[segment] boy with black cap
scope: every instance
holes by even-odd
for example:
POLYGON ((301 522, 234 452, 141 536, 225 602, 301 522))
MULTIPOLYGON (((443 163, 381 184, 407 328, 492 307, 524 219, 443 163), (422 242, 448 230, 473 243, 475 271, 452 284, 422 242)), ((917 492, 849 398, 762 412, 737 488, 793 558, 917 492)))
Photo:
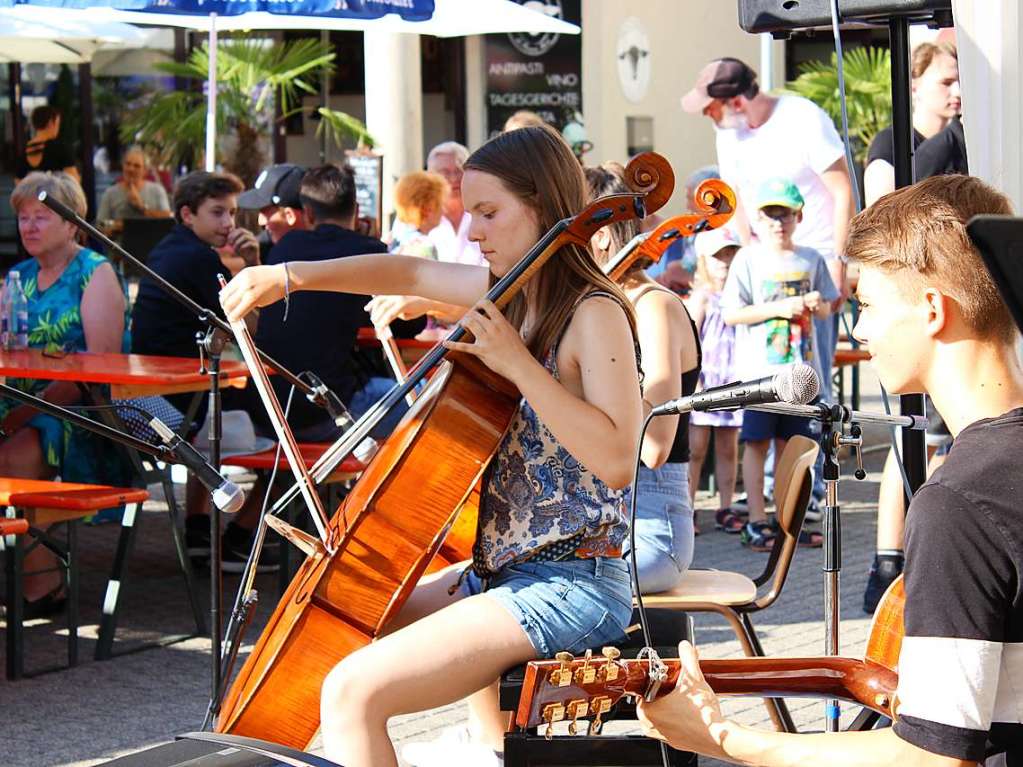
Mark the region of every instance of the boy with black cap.
POLYGON ((297 165, 284 163, 272 165, 264 169, 257 178, 253 187, 238 196, 238 208, 259 211, 258 223, 265 230, 258 236, 261 260, 265 263, 271 248, 289 231, 307 228, 303 214, 300 193, 301 180, 307 169, 297 165))

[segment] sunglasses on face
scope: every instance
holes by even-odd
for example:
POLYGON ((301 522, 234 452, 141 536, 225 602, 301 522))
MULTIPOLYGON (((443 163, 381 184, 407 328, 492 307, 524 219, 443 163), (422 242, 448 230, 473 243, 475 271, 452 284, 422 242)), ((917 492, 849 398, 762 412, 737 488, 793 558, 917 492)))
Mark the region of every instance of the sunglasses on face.
POLYGON ((783 223, 793 220, 797 216, 797 211, 783 206, 767 206, 759 210, 759 213, 762 218, 769 219, 783 223))

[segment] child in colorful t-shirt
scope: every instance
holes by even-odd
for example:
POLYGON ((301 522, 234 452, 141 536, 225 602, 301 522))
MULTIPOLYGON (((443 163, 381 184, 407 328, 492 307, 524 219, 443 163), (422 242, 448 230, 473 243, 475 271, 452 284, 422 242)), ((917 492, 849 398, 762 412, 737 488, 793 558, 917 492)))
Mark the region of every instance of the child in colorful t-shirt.
MULTIPOLYGON (((823 258, 816 250, 795 245, 791 237, 802 217, 803 199, 796 185, 788 179, 778 178, 767 180, 758 190, 756 214, 752 223, 758 241, 739 250, 731 267, 721 301, 723 321, 736 327, 738 372, 743 381, 774 375, 784 367, 798 362, 817 366, 813 317, 827 318, 838 295, 823 258)), ((770 550, 776 533, 765 512, 763 498, 764 461, 772 440, 779 457, 788 438, 798 434, 810 436, 810 423, 808 419, 746 409, 740 436, 744 449, 742 464, 744 484, 749 502, 749 521, 742 531, 742 542, 755 550, 770 550)), ((820 545, 820 535, 805 533, 800 540, 806 545, 820 545)), ((820 380, 826 382, 825 372, 817 369, 820 380)))

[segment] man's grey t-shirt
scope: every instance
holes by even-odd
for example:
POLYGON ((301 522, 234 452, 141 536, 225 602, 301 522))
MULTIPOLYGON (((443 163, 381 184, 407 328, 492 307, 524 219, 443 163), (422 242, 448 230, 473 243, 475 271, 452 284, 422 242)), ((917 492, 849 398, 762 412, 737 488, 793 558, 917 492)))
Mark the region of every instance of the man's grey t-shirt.
MULTIPOLYGON (((721 299, 722 312, 820 291, 822 301, 834 301, 839 296, 822 257, 814 248, 798 247, 784 255, 755 244, 741 248, 732 263, 721 299)), ((772 318, 757 324, 736 326, 736 349, 737 373, 743 381, 773 375, 785 366, 797 363, 812 364, 823 384, 827 380, 814 351, 817 342, 811 315, 808 311, 802 317, 790 319, 772 318)))
MULTIPOLYGON (((125 186, 121 183, 117 183, 106 190, 101 199, 96 219, 100 221, 143 217, 144 212, 129 203, 125 186)), ((146 209, 155 210, 170 211, 170 206, 166 191, 161 184, 144 180, 140 195, 146 209)))

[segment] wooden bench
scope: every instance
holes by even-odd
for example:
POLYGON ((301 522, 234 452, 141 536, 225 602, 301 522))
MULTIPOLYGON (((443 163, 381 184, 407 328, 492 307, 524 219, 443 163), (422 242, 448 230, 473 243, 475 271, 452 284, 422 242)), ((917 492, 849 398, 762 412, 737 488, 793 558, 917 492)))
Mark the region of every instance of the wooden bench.
POLYGON ((840 347, 836 351, 833 366, 834 382, 838 390, 838 402, 844 405, 845 391, 845 367, 852 367, 852 391, 851 408, 858 411, 860 405, 859 388, 859 363, 870 361, 870 354, 861 347, 840 347))
MULTIPOLYGON (((141 505, 149 496, 145 489, 13 478, 0 478, 0 506, 5 507, 5 530, 4 545, 7 588, 7 642, 6 673, 8 679, 18 679, 25 675, 24 667, 22 582, 24 575, 22 568, 23 552, 22 537, 30 531, 37 541, 54 552, 60 561, 66 576, 68 595, 67 621, 68 633, 68 666, 76 666, 78 661, 78 590, 77 523, 100 510, 124 504, 125 510, 122 526, 131 526, 141 505), (67 523, 67 539, 61 544, 43 529, 57 523, 67 523)), ((123 562, 115 562, 115 567, 107 586, 99 635, 99 647, 112 645, 116 624, 118 601, 123 562)))

